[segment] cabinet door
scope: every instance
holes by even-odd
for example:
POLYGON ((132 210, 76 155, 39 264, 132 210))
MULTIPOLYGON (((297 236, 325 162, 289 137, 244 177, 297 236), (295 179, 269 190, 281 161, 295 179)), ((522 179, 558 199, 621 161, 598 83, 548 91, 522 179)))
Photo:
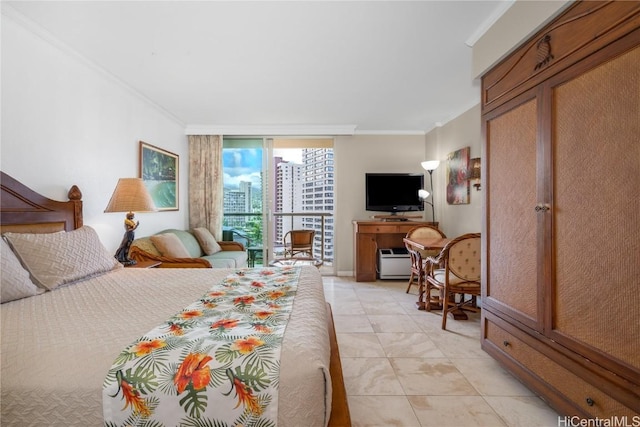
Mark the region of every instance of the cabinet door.
POLYGON ((554 275, 551 289, 552 305, 548 321, 553 339, 598 361, 598 354, 607 354, 633 369, 636 375, 640 374, 640 226, 640 101, 640 47, 636 47, 600 65, 573 76, 560 76, 551 83, 552 105, 553 174, 554 178, 553 195, 554 275))
POLYGON ((365 233, 356 233, 355 242, 355 255, 354 253, 356 276, 356 281, 375 281, 377 277, 376 266, 376 255, 377 247, 375 238, 375 234, 365 233))
POLYGON ((484 129, 486 140, 485 150, 486 186, 486 223, 485 228, 486 244, 485 269, 485 293, 482 304, 496 309, 536 329, 542 328, 538 287, 538 233, 537 216, 534 209, 537 202, 537 187, 538 101, 534 94, 530 94, 485 116, 484 129))

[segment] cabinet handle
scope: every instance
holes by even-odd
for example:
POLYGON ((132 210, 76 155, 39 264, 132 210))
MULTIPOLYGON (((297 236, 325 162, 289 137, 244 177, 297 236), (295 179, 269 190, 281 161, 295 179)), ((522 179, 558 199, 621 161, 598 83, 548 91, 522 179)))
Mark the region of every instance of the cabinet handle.
POLYGON ((543 212, 548 211, 550 210, 550 206, 548 204, 544 204, 540 203, 541 204, 537 204, 534 209, 537 212, 543 212))
POLYGON ((592 398, 588 397, 587 396, 586 401, 587 405, 591 407, 592 406, 593 406, 595 402, 594 401, 592 398))
POLYGON ((503 343, 504 346, 506 347, 510 346, 510 342, 506 340, 504 340, 503 343))

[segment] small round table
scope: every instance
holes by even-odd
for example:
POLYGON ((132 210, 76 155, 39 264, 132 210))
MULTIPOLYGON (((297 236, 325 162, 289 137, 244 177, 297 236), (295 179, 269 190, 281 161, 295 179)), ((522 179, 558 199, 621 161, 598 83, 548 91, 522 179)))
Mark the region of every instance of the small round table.
POLYGON ((318 268, 323 264, 323 261, 319 259, 310 257, 290 257, 286 258, 278 258, 273 260, 269 262, 269 266, 274 267, 295 266, 308 265, 312 265, 318 268))

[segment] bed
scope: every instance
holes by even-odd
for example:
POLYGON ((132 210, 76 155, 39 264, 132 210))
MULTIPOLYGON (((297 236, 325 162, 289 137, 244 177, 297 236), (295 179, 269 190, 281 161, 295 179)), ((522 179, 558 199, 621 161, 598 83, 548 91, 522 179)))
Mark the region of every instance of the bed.
MULTIPOLYGON (((230 425, 238 420, 249 423, 250 399, 271 415, 256 423, 267 426, 351 426, 330 306, 324 300, 320 274, 314 267, 245 269, 142 269, 122 268, 117 264, 112 268, 108 265, 99 271, 84 272, 69 283, 62 283, 47 291, 38 288, 35 295, 4 302, 0 307, 2 317, 1 356, 1 425, 52 425, 78 426, 135 424, 164 425, 230 425), (132 393, 129 386, 134 382, 124 380, 134 369, 124 367, 122 357, 145 344, 144 360, 159 360, 158 346, 150 349, 147 343, 158 343, 149 335, 165 327, 174 331, 176 316, 186 317, 196 307, 223 306, 220 286, 257 286, 259 275, 272 275, 281 284, 288 280, 294 290, 275 362, 268 364, 276 370, 257 379, 226 362, 231 350, 212 350, 211 358, 203 356, 189 369, 184 350, 175 350, 185 360, 160 364, 165 371, 170 367, 174 373, 156 389, 171 389, 166 400, 148 400, 153 410, 153 423, 141 416, 134 397, 147 396, 143 387, 132 393), (270 398, 256 386, 252 397, 250 388, 274 373, 278 378, 271 378, 273 404, 267 404, 270 398), (175 412, 169 404, 187 406, 180 422, 161 418, 175 412), (217 387, 221 391, 203 397, 194 392, 217 387), (129 413, 124 421, 110 417, 126 408, 129 413), (187 379, 180 383, 180 372, 187 379), (194 399, 184 404, 190 394, 194 399), (219 374, 214 382, 216 366, 219 374)), ((20 258, 25 242, 57 241, 80 235, 83 241, 95 239, 96 233, 82 223, 82 194, 75 185, 69 192, 69 202, 54 201, 36 193, 2 172, 0 218, 3 235, 20 258)), ((27 256, 21 261, 33 270, 30 276, 47 284, 48 276, 30 265, 27 256)), ((163 350, 178 348, 174 340, 163 341, 163 350)), ((224 321, 209 318, 210 329, 224 321)), ((269 335, 252 334, 257 336, 271 344, 269 335)), ((94 270, 100 262, 90 262, 94 270)))

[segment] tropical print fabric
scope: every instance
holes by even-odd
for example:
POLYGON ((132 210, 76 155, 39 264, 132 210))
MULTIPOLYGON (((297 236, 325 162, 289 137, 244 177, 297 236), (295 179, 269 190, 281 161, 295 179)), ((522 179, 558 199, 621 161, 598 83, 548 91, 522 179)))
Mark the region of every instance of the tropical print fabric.
POLYGON ((132 343, 117 357, 104 382, 103 397, 105 426, 251 426, 269 427, 276 425, 277 413, 280 350, 285 329, 292 310, 300 269, 293 267, 242 269, 228 276, 200 299, 132 343))

